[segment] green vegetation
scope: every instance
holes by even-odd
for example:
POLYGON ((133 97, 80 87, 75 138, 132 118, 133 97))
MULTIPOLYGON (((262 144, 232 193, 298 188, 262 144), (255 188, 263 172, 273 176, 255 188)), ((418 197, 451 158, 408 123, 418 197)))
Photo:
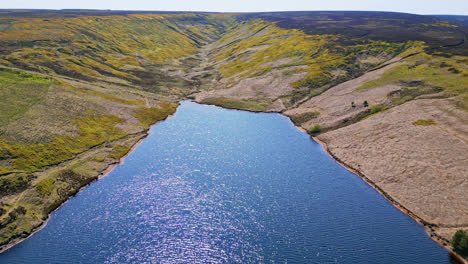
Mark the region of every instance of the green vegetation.
POLYGON ((350 47, 344 46, 330 47, 330 44, 339 40, 339 36, 335 35, 309 35, 299 30, 289 30, 280 28, 271 23, 260 20, 253 20, 240 25, 237 28, 238 32, 234 32, 225 36, 217 42, 222 43, 227 41, 244 30, 243 26, 247 26, 250 32, 266 31, 267 32, 257 37, 249 37, 228 45, 215 57, 219 61, 237 54, 244 55, 236 57, 228 63, 222 65, 221 70, 225 78, 243 72, 242 76, 248 76, 256 72, 263 74, 275 68, 283 68, 287 66, 299 66, 301 65, 308 66, 304 69, 297 69, 296 72, 307 71, 308 75, 305 79, 297 82, 294 86, 299 87, 307 85, 313 85, 319 87, 325 84, 331 80, 333 76, 331 70, 341 67, 346 67, 346 64, 352 62, 356 57, 355 53, 365 49, 370 54, 393 53, 402 48, 402 44, 395 45, 384 42, 373 42, 363 45, 358 45, 350 47), (270 66, 261 66, 264 64, 274 62, 285 58, 292 60, 291 62, 274 67, 270 66))
POLYGON ((106 159, 103 157, 96 157, 92 159, 96 160, 94 161, 101 162, 102 162, 106 159))
POLYGON ((13 222, 22 216, 26 214, 27 210, 22 206, 18 206, 16 207, 8 213, 7 217, 4 217, 0 223, 0 227, 3 228, 8 224, 13 222))
POLYGON ((364 108, 365 107, 368 107, 369 105, 367 100, 366 99, 363 103, 364 108))
POLYGON ((258 19, 247 21, 236 26, 233 31, 221 38, 218 43, 225 46, 215 52, 217 61, 224 61, 219 68, 224 78, 234 77, 241 78, 254 77, 264 75, 274 70, 288 69, 288 74, 305 73, 305 78, 292 82, 291 85, 296 88, 291 100, 295 102, 306 96, 316 95, 329 88, 331 84, 335 84, 346 80, 368 69, 414 45, 412 42, 391 43, 383 41, 369 41, 357 43, 350 45, 340 45, 344 40, 342 36, 333 34, 309 35, 300 30, 280 28, 274 23, 258 19), (244 36, 246 31, 255 32, 258 34, 244 36), (308 89, 299 89, 304 87, 308 89))
POLYGON ((321 131, 321 126, 319 124, 315 124, 310 130, 310 133, 314 135, 320 133, 321 131))
POLYGON ((214 98, 209 98, 202 100, 203 105, 204 104, 215 105, 230 109, 236 109, 247 110, 251 111, 258 112, 266 111, 266 107, 272 102, 257 100, 259 101, 251 100, 253 101, 247 100, 242 100, 223 97, 216 97, 214 98))
MULTIPOLYGON (((419 87, 402 88, 401 90, 397 90, 392 92, 388 94, 388 97, 391 101, 393 105, 399 105, 416 98, 421 95, 438 93, 439 92, 443 91, 443 89, 442 88, 427 86, 417 86, 419 87)), ((442 98, 448 96, 446 95, 441 95, 442 98)))
POLYGON ((422 53, 407 59, 407 63, 395 67, 385 72, 382 77, 376 80, 370 81, 362 85, 359 89, 363 90, 391 83, 398 83, 405 82, 401 84, 411 87, 417 87, 421 85, 439 87, 446 91, 447 91, 456 95, 465 94, 468 92, 468 66, 466 58, 459 56, 455 56, 448 58, 440 56, 422 53), (447 68, 447 65, 457 68, 457 71, 449 70, 452 68, 447 68))
POLYGON ((455 96, 456 105, 460 108, 468 112, 468 58, 461 56, 447 56, 442 53, 435 53, 431 55, 425 53, 421 53, 412 57, 406 59, 405 63, 388 70, 378 79, 364 83, 358 90, 364 90, 389 84, 396 84, 404 87, 399 90, 391 92, 388 96, 393 105, 398 105, 414 99, 421 95, 432 94, 441 98, 455 96))
POLYGON ((127 154, 130 149, 130 147, 119 145, 115 144, 117 145, 113 145, 113 148, 112 152, 109 153, 109 157, 110 157, 117 160, 124 156, 126 154, 127 154))
POLYGON ((429 119, 425 120, 418 120, 414 122, 413 121, 413 125, 418 126, 426 126, 435 125, 436 123, 432 119, 429 119))
POLYGON ((292 116, 291 118, 294 124, 301 124, 306 122, 312 119, 314 119, 320 116, 320 113, 318 112, 308 112, 304 113, 292 116))
POLYGON ((37 192, 44 196, 49 195, 50 195, 54 187, 55 179, 51 178, 47 178, 40 181, 36 186, 37 192))
POLYGON ((62 87, 76 92, 93 96, 95 96, 108 100, 124 104, 133 105, 140 105, 144 104, 144 102, 140 100, 129 100, 114 96, 107 94, 99 93, 99 92, 80 89, 74 87, 70 85, 64 81, 61 80, 56 82, 62 87))
POLYGON ((459 253, 464 256, 468 256, 468 232, 462 230, 458 230, 454 235, 452 239, 451 243, 455 251, 459 253))
POLYGON ((232 20, 232 15, 211 14, 139 14, 96 16, 55 16, 44 19, 32 17, 16 17, 13 23, 10 18, 0 17, 0 23, 6 23, 10 25, 0 32, 0 41, 4 42, 5 52, 0 53, 0 63, 7 65, 14 65, 22 68, 26 66, 42 72, 46 71, 83 79, 104 79, 108 77, 122 78, 131 81, 135 81, 139 78, 125 69, 142 69, 141 66, 166 63, 171 60, 195 53, 203 42, 218 35, 232 20), (11 47, 16 47, 13 53, 11 47))
POLYGON ((11 121, 20 117, 33 105, 42 100, 52 82, 52 80, 20 71, 4 69, 0 68, 0 98, 2 98, 0 101, 0 126, 5 125, 11 121))
POLYGON ((354 122, 361 121, 366 119, 388 109, 389 109, 389 107, 385 107, 382 105, 375 105, 360 114, 352 121, 354 122))
POLYGON ((31 178, 26 174, 22 173, 18 173, 20 174, 14 174, 0 177, 0 197, 6 196, 7 195, 16 193, 24 190, 29 187, 31 178))
POLYGON ((376 106, 372 106, 370 110, 370 114, 372 115, 382 111, 384 109, 383 106, 379 105, 374 105, 376 106))
POLYGON ((161 107, 150 107, 152 108, 142 106, 135 109, 132 115, 138 119, 140 123, 139 124, 146 128, 148 128, 157 122, 165 119, 176 111, 177 105, 175 104, 164 102, 162 102, 158 105, 161 107))
POLYGON ((11 157, 12 163, 12 167, 17 170, 28 172, 33 172, 43 167, 59 163, 63 161, 71 158, 75 155, 84 151, 92 147, 103 143, 107 141, 113 141, 126 135, 123 131, 115 126, 115 125, 124 121, 124 119, 112 115, 106 116, 94 116, 90 112, 90 116, 74 121, 79 127, 79 135, 74 137, 68 136, 61 136, 55 137, 50 143, 28 144, 16 144, 4 140, 0 142, 0 152, 4 152, 7 156, 11 157))

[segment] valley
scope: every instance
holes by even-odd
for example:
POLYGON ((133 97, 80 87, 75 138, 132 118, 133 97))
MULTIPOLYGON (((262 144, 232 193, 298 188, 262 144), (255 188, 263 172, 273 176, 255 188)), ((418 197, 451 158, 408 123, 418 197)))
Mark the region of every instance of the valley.
POLYGON ((460 229, 468 230, 468 177, 467 173, 468 147, 468 49, 466 25, 434 17, 395 13, 361 12, 297 12, 245 14, 223 13, 176 13, 101 11, 27 11, 1 10, 0 15, 0 81, 2 100, 0 104, 0 242, 4 248, 28 236, 43 225, 51 212, 89 183, 99 178, 145 136, 151 125, 172 115, 180 101, 190 99, 200 103, 258 112, 277 112, 289 117, 298 126, 326 145, 329 153, 337 160, 355 171, 396 205, 426 226, 432 236, 447 247, 454 233, 460 229))

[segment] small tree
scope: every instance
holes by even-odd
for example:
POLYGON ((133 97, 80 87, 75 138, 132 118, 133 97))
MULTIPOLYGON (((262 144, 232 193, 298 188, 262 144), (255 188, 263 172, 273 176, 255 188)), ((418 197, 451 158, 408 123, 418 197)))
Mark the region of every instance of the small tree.
POLYGON ((355 108, 356 106, 354 101, 352 101, 351 104, 352 108, 355 108))
POLYGON ((455 251, 465 256, 468 256, 468 232, 466 232, 462 230, 458 230, 454 235, 452 239, 451 243, 455 251))
POLYGON ((321 128, 319 124, 315 124, 310 130, 311 133, 313 134, 317 134, 321 132, 321 128))
POLYGON ((363 104, 365 106, 363 107, 368 107, 369 105, 367 100, 365 100, 363 104))

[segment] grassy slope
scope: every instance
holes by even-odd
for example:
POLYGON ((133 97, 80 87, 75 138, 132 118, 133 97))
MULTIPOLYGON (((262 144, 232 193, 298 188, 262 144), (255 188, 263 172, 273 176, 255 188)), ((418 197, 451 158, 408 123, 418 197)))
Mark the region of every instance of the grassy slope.
POLYGON ((48 17, 46 13, 38 17, 31 16, 17 17, 0 17, 0 64, 26 69, 49 74, 58 74, 87 81, 101 80, 122 85, 133 86, 152 91, 162 90, 162 87, 155 87, 154 83, 164 86, 180 85, 181 81, 176 78, 172 78, 157 70, 161 65, 177 58, 195 53, 203 43, 221 33, 225 23, 229 23, 229 15, 179 14, 136 14, 105 16, 76 15, 69 17, 59 12, 60 15, 48 17))
POLYGON ((352 43, 345 43, 350 40, 344 36, 333 34, 320 34, 310 35, 301 30, 293 29, 285 29, 277 26, 277 23, 270 22, 260 19, 241 22, 219 41, 220 47, 213 52, 216 61, 220 63, 219 69, 224 77, 228 79, 231 83, 235 85, 235 78, 260 78, 264 75, 274 70, 281 70, 284 76, 305 71, 306 77, 290 84, 296 89, 288 97, 292 104, 306 97, 317 95, 332 86, 355 77, 417 44, 413 42, 391 42, 376 40, 356 41, 352 43), (288 63, 274 64, 283 59, 287 59, 288 63))
MULTIPOLYGON (((213 65, 203 74, 216 77, 217 71, 234 86, 242 78, 261 78, 275 69, 285 74, 305 72, 307 77, 291 84, 295 89, 283 99, 293 103, 318 94, 333 85, 355 77, 397 55, 406 56, 425 45, 427 54, 409 58, 408 65, 386 74, 379 80, 363 85, 365 90, 385 83, 405 81, 415 74, 427 84, 439 86, 462 98, 465 92, 453 79, 453 75, 466 82, 466 51, 458 46, 452 50, 440 49, 445 57, 435 54, 435 47, 457 44, 461 36, 458 27, 433 18, 401 14, 362 13, 272 13, 235 15, 213 14, 83 11, 54 12, 50 11, 33 12, 29 11, 14 12, 0 11, 0 65, 20 70, 0 69, 1 100, 0 107, 0 245, 29 232, 44 221, 49 212, 58 206, 81 187, 97 177, 104 169, 126 153, 143 135, 150 125, 174 112, 175 105, 161 101, 177 101, 191 93, 201 82, 173 72, 180 70, 189 73, 199 62, 194 54, 206 43, 217 41, 216 49, 210 51, 213 65), (448 58, 446 53, 453 50, 458 56, 448 58), (280 59, 288 63, 277 64, 280 59), (189 62, 195 66, 186 67, 189 62)), ((264 111, 271 101, 261 97, 252 100, 218 97, 208 99, 204 102, 234 108, 264 111)))
POLYGON ((424 94, 428 87, 432 88, 432 93, 444 91, 443 97, 455 96, 460 107, 468 111, 468 57, 464 56, 455 56, 445 57, 434 55, 430 55, 422 53, 405 60, 405 63, 394 68, 384 73, 382 77, 376 80, 370 81, 362 85, 359 90, 370 89, 388 84, 397 83, 408 87, 408 91, 414 91, 414 93, 409 92, 406 96, 400 96, 392 98, 397 104, 405 102, 414 98, 419 95, 424 94), (397 103, 395 100, 399 100, 397 103))
MULTIPOLYGON (((241 22, 218 41, 218 48, 211 52, 218 64, 218 68, 230 87, 238 84, 239 79, 262 78, 273 71, 280 71, 282 77, 299 72, 308 73, 303 79, 290 83, 294 90, 289 94, 281 98, 287 108, 294 108, 296 103, 319 94, 336 84, 352 79, 394 57, 404 58, 404 63, 386 73, 377 80, 365 84, 359 90, 391 84, 397 84, 405 88, 402 91, 388 94, 388 104, 375 106, 348 125, 384 110, 414 99, 419 95, 444 92, 441 97, 455 96, 458 106, 467 110, 467 79, 466 64, 468 49, 466 45, 464 24, 456 24, 438 19, 434 17, 392 13, 358 12, 302 12, 274 13, 246 14, 242 16, 241 22), (285 59, 289 59, 287 62, 275 63, 285 59)), ((227 99, 234 101, 239 99, 216 97, 206 98, 202 101, 223 106, 227 99)), ((251 105, 256 100, 252 98, 248 101, 251 105)))
POLYGON ((6 125, 11 121, 19 117, 25 113, 29 107, 35 104, 43 98, 52 82, 51 79, 44 78, 18 71, 6 70, 0 70, 0 81, 1 85, 0 96, 3 99, 0 102, 0 126, 6 125))

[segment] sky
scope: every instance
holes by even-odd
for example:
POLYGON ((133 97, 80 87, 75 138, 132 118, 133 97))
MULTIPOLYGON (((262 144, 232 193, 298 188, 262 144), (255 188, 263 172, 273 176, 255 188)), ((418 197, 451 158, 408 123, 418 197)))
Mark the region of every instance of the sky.
POLYGON ((388 11, 401 12, 419 14, 441 14, 468 15, 468 0, 446 0, 442 1, 438 0, 227 0, 119 0, 80 0, 76 1, 52 0, 2 0, 0 4, 0 8, 7 9, 13 8, 26 9, 101 9, 124 10, 192 11, 244 12, 281 11, 314 10, 355 10, 388 11))

